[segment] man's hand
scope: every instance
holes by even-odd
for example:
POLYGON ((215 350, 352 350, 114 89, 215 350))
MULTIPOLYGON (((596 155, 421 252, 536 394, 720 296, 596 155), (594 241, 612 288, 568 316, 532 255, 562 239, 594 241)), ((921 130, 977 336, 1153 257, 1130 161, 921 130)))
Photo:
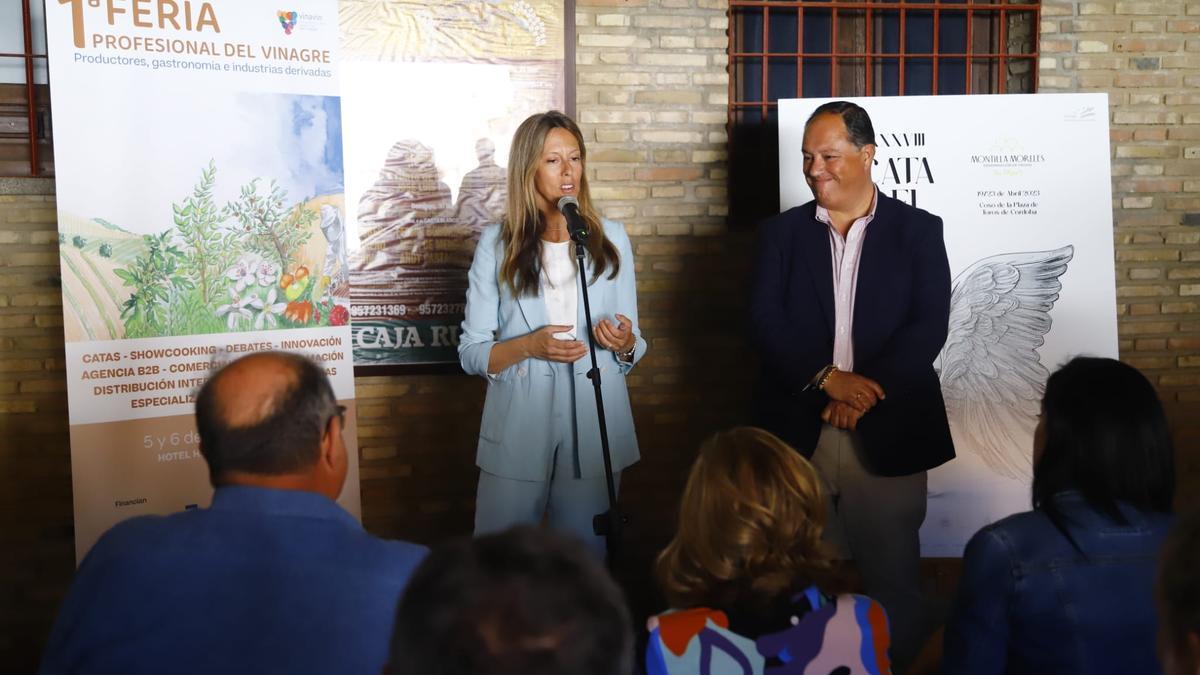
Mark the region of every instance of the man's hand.
POLYGON ((822 412, 821 417, 823 421, 837 428, 847 430, 854 430, 858 422, 865 413, 845 403, 838 401, 830 401, 822 412))
POLYGON ((871 409, 877 402, 885 397, 884 391, 879 384, 867 377, 851 372, 837 370, 830 374, 824 385, 823 390, 832 400, 846 404, 863 413, 871 409))

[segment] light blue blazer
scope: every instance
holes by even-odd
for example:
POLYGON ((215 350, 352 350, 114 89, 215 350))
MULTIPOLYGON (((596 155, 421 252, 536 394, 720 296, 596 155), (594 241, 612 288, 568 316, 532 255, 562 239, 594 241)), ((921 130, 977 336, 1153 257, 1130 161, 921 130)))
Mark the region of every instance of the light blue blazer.
MULTIPOLYGON (((552 467, 554 433, 551 421, 555 371, 550 362, 530 357, 492 376, 486 372, 491 350, 497 342, 527 334, 548 324, 546 307, 542 295, 514 298, 507 286, 499 283, 499 270, 503 255, 499 225, 491 225, 482 232, 470 270, 465 315, 458 350, 462 367, 468 373, 487 377, 488 385, 477 450, 477 464, 482 470, 508 479, 548 481, 552 467)), ((636 295, 633 254, 627 234, 620 223, 603 220, 604 233, 620 253, 620 273, 610 280, 608 270, 589 286, 593 325, 603 318, 615 322, 617 312, 630 318, 636 341, 633 363, 621 363, 613 352, 596 348, 613 469, 618 472, 640 458, 625 376, 646 351, 647 345, 640 332, 636 295)), ((593 478, 605 475, 592 382, 585 376, 590 367, 589 355, 573 363, 575 412, 581 478, 593 478)), ((582 291, 579 292, 577 324, 581 340, 586 329, 582 291)), ((592 275, 590 257, 586 259, 589 281, 592 275)))

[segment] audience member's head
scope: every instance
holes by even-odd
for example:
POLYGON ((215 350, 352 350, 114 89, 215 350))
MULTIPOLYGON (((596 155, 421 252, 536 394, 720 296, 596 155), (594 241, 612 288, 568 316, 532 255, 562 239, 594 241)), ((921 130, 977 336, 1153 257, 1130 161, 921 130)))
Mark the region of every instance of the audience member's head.
POLYGON ((1200 675, 1200 511, 1193 511, 1177 521, 1162 550, 1157 590, 1160 621, 1159 627, 1160 649, 1165 675, 1200 675))
POLYGON ((688 477, 681 501, 677 534, 657 560, 657 577, 670 605, 677 607, 707 605, 756 607, 764 606, 781 593, 827 579, 831 565, 820 540, 825 522, 825 504, 816 470, 802 456, 777 437, 762 429, 742 427, 716 434, 703 444, 688 477))
POLYGON ((632 637, 630 617, 620 590, 580 543, 543 529, 523 526, 498 534, 459 540, 434 549, 416 571, 399 603, 392 644, 390 673, 398 675, 625 675, 632 668, 632 637))
POLYGON ((1052 497, 1066 490, 1078 490, 1091 507, 1119 522, 1126 522, 1118 507, 1118 501, 1143 511, 1170 512, 1174 488, 1173 464, 1174 450, 1164 411, 1152 385, 1140 372, 1128 365, 1109 358, 1076 357, 1050 376, 1047 382, 1034 443, 1033 505, 1046 512, 1062 529, 1052 497))
POLYGON ((241 485, 308 490, 336 499, 342 489, 348 466, 347 452, 341 437, 344 421, 344 408, 338 405, 328 378, 320 366, 300 355, 283 352, 259 352, 236 360, 219 369, 201 388, 196 399, 196 421, 200 438, 200 449, 209 467, 210 477, 214 486, 241 485))

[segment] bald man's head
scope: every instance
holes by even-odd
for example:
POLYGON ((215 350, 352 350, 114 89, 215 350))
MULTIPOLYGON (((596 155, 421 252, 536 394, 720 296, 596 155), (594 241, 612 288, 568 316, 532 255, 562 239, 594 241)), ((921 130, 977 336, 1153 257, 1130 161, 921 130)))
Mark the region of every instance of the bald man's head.
POLYGON ((261 352, 244 357, 221 368, 203 385, 196 399, 196 419, 203 453, 215 485, 226 472, 273 476, 302 472, 317 461, 321 439, 331 416, 337 414, 337 403, 328 378, 320 367, 302 356, 284 352, 261 352))

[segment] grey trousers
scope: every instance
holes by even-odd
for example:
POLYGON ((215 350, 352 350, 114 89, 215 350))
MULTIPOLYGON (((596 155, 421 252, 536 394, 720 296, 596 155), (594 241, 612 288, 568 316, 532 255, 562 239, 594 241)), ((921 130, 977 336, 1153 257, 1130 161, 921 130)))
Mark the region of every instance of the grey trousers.
POLYGON ((928 634, 928 611, 921 587, 919 529, 926 515, 927 472, 898 477, 873 476, 863 465, 859 438, 855 433, 824 425, 811 461, 822 478, 827 494, 828 515, 825 538, 841 556, 855 561, 860 572, 866 594, 879 601, 887 612, 893 645, 892 654, 899 673, 912 663, 928 634))

